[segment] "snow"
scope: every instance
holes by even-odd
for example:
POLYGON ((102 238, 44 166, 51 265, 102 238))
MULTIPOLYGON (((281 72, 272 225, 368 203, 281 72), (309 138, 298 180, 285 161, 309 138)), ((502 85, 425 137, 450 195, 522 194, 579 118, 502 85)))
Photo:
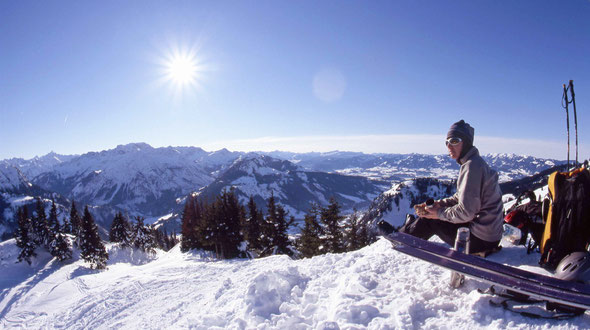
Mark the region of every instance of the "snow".
POLYGON ((20 186, 24 183, 28 183, 22 174, 17 168, 4 163, 0 163, 0 191, 18 190, 19 186, 20 186))
MULTIPOLYGON (((148 255, 109 245, 110 260, 107 271, 90 270, 80 259, 61 265, 45 253, 40 253, 31 266, 15 262, 18 250, 11 239, 0 244, 0 328, 48 328, 91 329, 130 328, 159 329, 163 328, 226 329, 319 329, 510 328, 526 329, 589 328, 590 314, 568 320, 543 320, 528 318, 489 305, 489 297, 479 294, 475 289, 487 287, 482 283, 469 278, 461 289, 449 288, 449 271, 394 251, 388 241, 383 239, 358 251, 340 254, 329 254, 302 260, 293 260, 286 256, 274 256, 262 259, 217 261, 202 253, 181 253, 178 245, 170 251, 148 255)), ((539 254, 527 255, 525 249, 508 244, 499 253, 489 256, 491 260, 513 265, 524 264, 523 268, 543 272, 536 264, 539 254)))
POLYGON ((341 193, 337 193, 344 198, 351 200, 354 202, 359 203, 363 202, 364 200, 360 198, 353 196, 348 195, 341 193))

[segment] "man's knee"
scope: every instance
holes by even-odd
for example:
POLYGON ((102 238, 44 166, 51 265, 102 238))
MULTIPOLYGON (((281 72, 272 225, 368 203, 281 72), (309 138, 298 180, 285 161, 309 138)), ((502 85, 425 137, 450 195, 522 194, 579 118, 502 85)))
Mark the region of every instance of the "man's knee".
POLYGON ((399 230, 399 231, 427 240, 435 234, 432 230, 429 219, 419 217, 415 217, 409 213, 406 218, 406 222, 404 224, 399 230))

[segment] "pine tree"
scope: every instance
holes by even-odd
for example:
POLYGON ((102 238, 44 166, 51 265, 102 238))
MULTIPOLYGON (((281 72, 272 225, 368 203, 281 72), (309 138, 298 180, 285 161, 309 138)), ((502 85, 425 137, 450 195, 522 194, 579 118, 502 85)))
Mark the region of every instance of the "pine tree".
POLYGON ((33 236, 36 246, 47 246, 50 240, 50 232, 48 224, 47 217, 43 200, 39 196, 36 200, 36 213, 33 219, 33 236))
POLYGON ((106 268, 106 262, 108 259, 108 254, 106 251, 105 247, 100 238, 98 232, 98 228, 93 218, 88 209, 87 205, 84 210, 84 213, 79 230, 80 234, 80 249, 81 251, 80 255, 82 259, 91 264, 91 268, 102 269, 106 268))
POLYGON ((75 202, 76 201, 72 201, 72 203, 70 213, 71 234, 72 234, 76 237, 76 241, 79 242, 82 220, 76 207, 75 202))
POLYGON ((72 258, 72 251, 69 243, 66 236, 62 232, 58 232, 55 237, 52 241, 49 246, 51 255, 55 257, 60 261, 63 261, 72 258))
POLYGON ((268 256, 274 254, 274 240, 276 228, 275 226, 276 222, 276 203, 273 192, 267 202, 267 214, 262 223, 261 229, 262 233, 261 239, 263 251, 262 256, 268 256))
POLYGON ((218 212, 218 206, 216 202, 210 203, 203 202, 201 206, 202 206, 202 211, 201 220, 197 222, 197 234, 199 245, 201 245, 203 249, 214 252, 217 254, 219 254, 220 247, 216 244, 217 240, 218 232, 217 222, 218 212))
POLYGON ((70 219, 68 217, 64 217, 63 219, 63 223, 61 232, 65 234, 72 234, 72 228, 70 219))
POLYGON ((52 199, 52 205, 50 211, 48 220, 48 224, 49 238, 51 239, 58 233, 62 232, 61 227, 60 228, 57 212, 57 208, 54 201, 52 199))
POLYGON ((151 235, 154 241, 156 247, 163 250, 166 250, 165 246, 166 246, 165 240, 164 236, 162 232, 152 227, 151 228, 151 235))
POLYGON ((173 243, 171 239, 171 238, 170 234, 169 236, 166 230, 164 230, 163 235, 163 244, 162 249, 166 250, 164 251, 168 251, 173 247, 173 243))
POLYGON ((157 243, 159 248, 165 251, 168 251, 173 247, 170 236, 168 234, 166 228, 162 231, 157 229, 154 229, 154 235, 156 238, 157 243))
POLYGON ((176 232, 175 230, 170 238, 171 242, 171 248, 175 247, 176 245, 180 243, 180 239, 177 236, 176 232))
POLYGON ((241 230, 241 225, 244 221, 244 213, 236 197, 233 189, 229 191, 224 190, 220 196, 217 196, 214 202, 208 206, 206 214, 206 221, 208 230, 205 231, 208 238, 205 242, 211 245, 218 258, 225 259, 235 258, 241 255, 240 247, 244 239, 241 230))
POLYGON ((359 248, 361 248, 369 245, 375 241, 376 241, 376 237, 375 236, 371 234, 371 231, 369 227, 369 223, 365 221, 363 223, 362 218, 358 218, 359 224, 359 228, 358 232, 359 238, 359 248))
POLYGON ((32 227, 31 220, 28 215, 28 211, 26 205, 17 210, 18 227, 15 233, 16 244, 21 250, 18 256, 18 262, 26 261, 30 266, 31 262, 31 257, 36 257, 35 248, 36 246, 31 236, 32 231, 32 227))
POLYGON ((66 236, 62 233, 57 216, 57 209, 54 201, 52 201, 52 206, 50 212, 48 223, 49 231, 49 242, 47 247, 49 250, 52 256, 56 257, 59 261, 63 261, 72 258, 72 251, 66 236))
POLYGON ((323 250, 321 237, 323 234, 323 230, 318 220, 320 210, 318 204, 312 204, 311 208, 304 217, 304 225, 297 243, 299 251, 303 257, 311 257, 322 254, 323 250))
POLYGON ((364 246, 361 236, 359 218, 356 210, 354 210, 353 214, 351 214, 347 225, 346 226, 346 251, 354 251, 364 246))
POLYGON ((217 212, 218 210, 218 232, 219 246, 221 246, 221 258, 234 258, 242 255, 240 248, 244 240, 242 233, 241 227, 244 222, 245 214, 235 194, 235 190, 233 188, 229 191, 224 191, 217 201, 218 205, 217 212))
POLYGON ((197 247, 197 227, 195 209, 195 204, 197 203, 194 197, 190 196, 187 199, 184 209, 182 217, 181 230, 181 251, 186 252, 197 247))
POLYGON ((144 225, 144 218, 139 216, 135 217, 136 222, 133 227, 132 232, 133 247, 142 251, 149 253, 155 253, 155 244, 154 239, 152 234, 152 230, 144 225))
POLYGON ((213 240, 216 212, 213 204, 209 204, 195 199, 193 206, 193 216, 194 234, 193 238, 194 242, 194 248, 214 251, 214 245, 213 240))
POLYGON ((262 214, 258 209, 256 204, 252 196, 250 196, 248 204, 248 217, 246 223, 245 239, 249 242, 249 249, 254 250, 252 251, 260 252, 262 248, 262 232, 261 227, 263 219, 262 214))
POLYGON ((286 219, 287 214, 281 205, 277 204, 273 194, 272 194, 267 203, 267 208, 268 212, 262 229, 264 237, 263 242, 265 244, 264 249, 264 255, 281 254, 291 254, 291 250, 288 248, 290 244, 288 237, 288 229, 294 220, 292 219, 288 222, 286 219))
POLYGON ((291 244, 288 235, 288 228, 294 221, 293 217, 290 218, 290 220, 287 220, 287 213, 283 207, 279 204, 277 207, 277 212, 276 221, 277 219, 275 235, 277 235, 272 239, 276 247, 276 252, 279 254, 283 254, 292 255, 292 252, 290 248, 291 244))
POLYGON ((127 247, 131 245, 130 230, 130 225, 126 218, 125 218, 121 212, 118 212, 115 216, 110 228, 109 235, 109 241, 116 243, 120 243, 122 247, 127 247))
POLYGON ((325 241, 326 252, 340 253, 345 251, 344 236, 339 223, 345 218, 340 215, 340 206, 333 196, 330 200, 329 205, 321 210, 321 218, 326 236, 325 241))

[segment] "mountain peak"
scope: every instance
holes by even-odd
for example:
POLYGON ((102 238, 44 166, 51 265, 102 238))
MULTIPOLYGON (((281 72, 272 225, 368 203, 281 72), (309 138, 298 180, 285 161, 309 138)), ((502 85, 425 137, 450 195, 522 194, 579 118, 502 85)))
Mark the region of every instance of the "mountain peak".
POLYGON ((14 191, 18 190, 22 187, 30 187, 31 185, 19 169, 12 165, 5 163, 0 162, 0 191, 14 191))
POLYGON ((137 152, 149 150, 153 150, 154 148, 148 144, 146 143, 140 142, 138 143, 131 143, 123 145, 119 145, 113 150, 120 152, 126 152, 124 153, 131 152, 137 152))
POLYGON ((242 156, 235 160, 231 167, 250 173, 256 172, 261 173, 268 173, 269 169, 281 172, 288 171, 294 171, 299 170, 299 167, 289 161, 275 158, 266 155, 262 155, 254 153, 250 153, 242 156))

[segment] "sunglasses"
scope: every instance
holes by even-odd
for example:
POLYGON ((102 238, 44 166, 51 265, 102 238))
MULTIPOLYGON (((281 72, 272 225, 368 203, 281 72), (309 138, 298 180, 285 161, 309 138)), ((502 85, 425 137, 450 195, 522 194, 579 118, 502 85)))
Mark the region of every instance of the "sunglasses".
POLYGON ((461 142, 462 142, 462 139, 458 137, 451 137, 446 140, 445 143, 446 146, 450 145, 455 146, 461 142))

